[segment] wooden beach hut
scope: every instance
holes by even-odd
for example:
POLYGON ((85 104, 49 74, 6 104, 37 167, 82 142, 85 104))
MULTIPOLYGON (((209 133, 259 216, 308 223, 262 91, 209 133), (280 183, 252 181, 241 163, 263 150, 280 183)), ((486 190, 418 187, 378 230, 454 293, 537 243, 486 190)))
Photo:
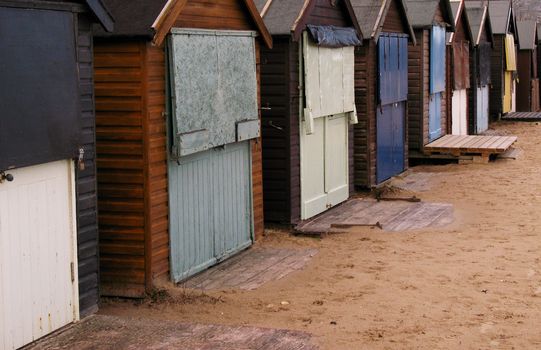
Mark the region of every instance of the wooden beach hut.
POLYGON ((408 17, 415 31, 417 46, 410 45, 408 55, 409 59, 408 100, 408 133, 409 157, 422 156, 425 145, 447 133, 446 82, 446 33, 454 30, 454 21, 450 4, 448 0, 407 0, 408 17))
POLYGON ((108 0, 107 4, 115 17, 116 28, 113 34, 102 33, 95 39, 95 59, 99 201, 100 254, 102 295, 140 297, 152 290, 160 277, 178 282, 250 246, 257 235, 263 231, 262 202, 261 154, 258 95, 259 46, 272 46, 272 40, 252 0, 224 0, 213 2, 198 0, 167 1, 163 0, 108 0))
POLYGON ((0 124, 0 349, 15 349, 25 345, 97 310, 99 298, 98 283, 98 244, 95 165, 94 124, 94 91, 92 71, 92 24, 98 22, 108 31, 113 27, 112 18, 100 1, 1 1, 0 5, 0 109, 2 113, 0 124))
POLYGON ((489 86, 491 82, 491 55, 493 38, 488 8, 483 1, 466 1, 466 9, 473 37, 473 45, 470 57, 470 70, 471 92, 469 99, 469 121, 468 126, 469 134, 478 134, 487 130, 489 126, 489 111, 490 101, 489 86))
POLYGON ((353 131, 351 124, 356 122, 354 91, 354 45, 360 44, 361 33, 349 0, 276 0, 268 1, 261 0, 256 3, 273 38, 274 49, 263 48, 261 72, 264 199, 266 220, 292 224, 308 219, 348 199, 353 187, 353 145, 352 141, 353 131))
POLYGON ((489 19, 493 34, 493 47, 491 53, 491 79, 489 99, 490 101, 490 116, 493 120, 497 120, 504 114, 514 111, 515 107, 515 90, 516 68, 515 37, 515 24, 513 11, 510 0, 491 0, 488 5, 489 7, 489 19))
MULTIPOLYGON (((541 52, 540 48, 541 42, 541 23, 537 23, 537 65, 538 77, 541 77, 541 52)), ((540 94, 540 108, 541 106, 541 92, 540 94)), ((541 90, 541 86, 540 84, 540 88, 541 90)))
POLYGON ((516 25, 518 40, 517 67, 518 77, 517 87, 516 108, 517 112, 537 112, 539 109, 539 82, 537 66, 537 25, 535 21, 531 20, 517 20, 516 25))
POLYGON ((359 122, 355 127, 354 157, 355 163, 355 173, 354 182, 356 186, 368 188, 377 185, 407 169, 408 165, 407 128, 408 64, 408 43, 415 41, 415 35, 407 17, 406 7, 403 0, 352 0, 353 7, 364 37, 363 45, 355 48, 355 86, 356 108, 359 122))
POLYGON ((468 135, 468 104, 470 93, 470 53, 471 45, 473 41, 471 28, 464 0, 450 2, 453 13, 455 30, 456 31, 447 33, 447 66, 446 64, 447 77, 446 81, 447 87, 447 99, 446 103, 447 107, 448 122, 447 133, 455 135, 468 135))

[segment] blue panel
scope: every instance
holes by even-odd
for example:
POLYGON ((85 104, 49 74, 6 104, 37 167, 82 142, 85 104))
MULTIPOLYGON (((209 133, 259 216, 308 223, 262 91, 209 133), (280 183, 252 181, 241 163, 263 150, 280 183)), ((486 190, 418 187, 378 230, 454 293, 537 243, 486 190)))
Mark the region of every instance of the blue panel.
POLYGON ((430 94, 429 111, 429 142, 430 142, 440 137, 442 132, 441 127, 441 93, 436 93, 431 95, 430 94))
POLYGON ((430 52, 430 93, 441 92, 445 90, 445 69, 446 61, 445 38, 446 33, 445 28, 437 26, 433 26, 431 31, 430 52))
POLYGON ((399 40, 399 68, 400 72, 399 85, 399 92, 398 97, 399 101, 403 101, 407 100, 408 90, 408 37, 401 37, 399 40))
POLYGON ((391 104, 378 108, 377 119, 377 155, 376 178, 378 184, 404 171, 405 161, 405 120, 406 102, 400 102, 391 104))
POLYGON ((408 83, 407 70, 408 63, 407 58, 407 36, 385 33, 380 36, 378 45, 379 93, 380 104, 384 105, 407 100, 408 83))

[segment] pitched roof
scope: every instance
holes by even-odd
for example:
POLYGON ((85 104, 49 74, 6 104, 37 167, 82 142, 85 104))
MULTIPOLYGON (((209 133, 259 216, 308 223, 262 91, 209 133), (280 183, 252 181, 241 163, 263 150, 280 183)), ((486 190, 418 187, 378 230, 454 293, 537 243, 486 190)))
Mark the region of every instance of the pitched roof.
POLYGON ((489 6, 490 22, 492 30, 494 34, 506 34, 508 31, 509 22, 511 7, 509 0, 489 0, 489 6))
POLYGON ((535 21, 531 20, 516 20, 518 37, 519 45, 519 50, 533 50, 536 46, 536 40, 537 26, 535 21))
MULTIPOLYGON (((96 36, 132 37, 145 37, 153 40, 155 44, 161 45, 165 36, 173 24, 175 19, 182 11, 188 0, 103 0, 115 18, 115 31, 111 34, 104 33, 98 30, 96 36)), ((272 47, 272 39, 259 14, 253 0, 243 0, 244 5, 267 46, 272 47)))
POLYGON ((101 0, 85 0, 86 3, 92 11, 104 29, 109 32, 113 31, 114 27, 114 20, 109 11, 104 5, 101 0))
MULTIPOLYGON (((393 0, 350 0, 363 34, 367 37, 370 37, 377 40, 382 29, 388 12, 393 0)), ((413 29, 410 24, 404 0, 396 0, 406 20, 409 33, 411 39, 415 40, 413 29)))
POLYGON ((488 38, 492 36, 492 33, 490 29, 490 22, 488 19, 488 15, 489 13, 488 8, 484 5, 482 1, 467 1, 465 4, 468 18, 474 42, 474 45, 479 45, 482 31, 488 21, 488 27, 491 33, 487 33, 488 38))
MULTIPOLYGON (((293 35, 296 40, 300 35, 300 30, 304 29, 298 25, 307 14, 315 8, 316 0, 267 0, 264 5, 262 0, 256 0, 259 4, 257 6, 271 35, 293 35)), ((353 23, 353 25, 357 31, 360 38, 362 38, 362 32, 352 7, 350 0, 342 0, 353 23)))
POLYGON ((451 27, 454 31, 454 20, 451 7, 449 0, 406 0, 407 9, 410 22, 413 28, 422 28, 432 26, 436 10, 440 3, 443 5, 443 15, 446 17, 445 20, 451 27))
POLYGON ((450 4, 452 12, 454 22, 455 29, 455 33, 447 33, 447 42, 449 43, 454 40, 455 34, 458 29, 456 28, 461 24, 460 20, 463 19, 466 32, 465 34, 468 41, 473 42, 473 37, 468 16, 468 12, 464 6, 465 2, 461 0, 462 1, 451 1, 450 4))

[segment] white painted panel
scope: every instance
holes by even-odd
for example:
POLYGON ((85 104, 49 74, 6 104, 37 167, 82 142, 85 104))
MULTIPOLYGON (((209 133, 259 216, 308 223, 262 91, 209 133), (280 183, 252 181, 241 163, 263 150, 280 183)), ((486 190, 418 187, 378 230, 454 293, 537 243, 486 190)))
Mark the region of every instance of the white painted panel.
POLYGON ((304 128, 304 122, 301 126, 301 192, 302 209, 301 212, 302 219, 306 219, 325 211, 327 208, 327 194, 325 190, 325 130, 326 118, 318 118, 314 120, 314 132, 308 136, 304 128))
POLYGON ((511 111, 509 112, 513 113, 516 112, 516 80, 513 80, 512 84, 511 105, 511 111))
POLYGON ((78 319, 78 301, 76 247, 75 194, 74 169, 71 161, 59 161, 46 164, 9 171, 15 178, 13 182, 2 182, 0 186, 0 349, 16 349, 78 319), (72 262, 74 279, 72 282, 72 262))
POLYGON ((468 114, 467 109, 467 91, 464 89, 460 90, 453 90, 452 103, 452 135, 468 135, 468 125, 467 118, 468 114))
POLYGON ((348 120, 346 114, 342 114, 327 118, 325 157, 325 189, 328 195, 327 201, 329 206, 333 206, 344 201, 349 197, 348 174, 348 120))
POLYGON ((305 32, 303 40, 304 76, 305 84, 306 106, 311 113, 312 118, 323 117, 336 114, 351 112, 354 110, 354 47, 334 48, 319 47, 310 40, 305 32))

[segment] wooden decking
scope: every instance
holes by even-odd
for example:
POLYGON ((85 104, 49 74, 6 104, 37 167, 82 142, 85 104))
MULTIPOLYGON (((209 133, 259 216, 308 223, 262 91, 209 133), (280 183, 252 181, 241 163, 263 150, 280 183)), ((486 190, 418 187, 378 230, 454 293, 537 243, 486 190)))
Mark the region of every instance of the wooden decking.
POLYGON ((502 120, 515 121, 541 121, 541 112, 516 112, 512 113, 509 113, 503 116, 502 115, 502 120))
POLYGON ((490 155, 497 155, 506 152, 517 140, 517 136, 480 136, 446 135, 431 143, 424 147, 426 155, 448 155, 459 158, 465 156, 476 157, 480 159, 484 162, 488 162, 490 155))

